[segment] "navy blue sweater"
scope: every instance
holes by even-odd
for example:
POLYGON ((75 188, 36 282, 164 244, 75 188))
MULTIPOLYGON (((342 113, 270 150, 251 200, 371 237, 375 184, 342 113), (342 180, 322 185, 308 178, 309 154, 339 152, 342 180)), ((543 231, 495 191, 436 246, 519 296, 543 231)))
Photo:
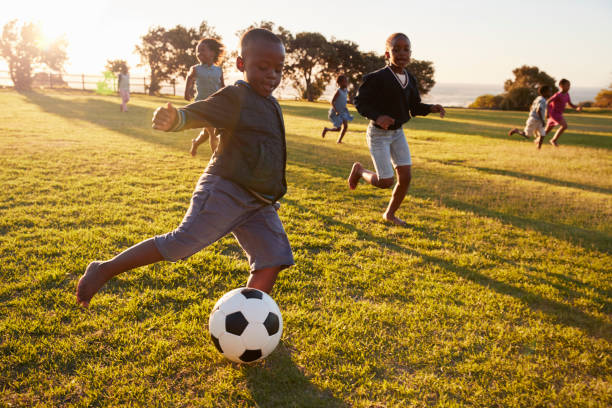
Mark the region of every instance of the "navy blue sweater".
POLYGON ((426 116, 431 110, 432 105, 422 103, 417 86, 417 82, 414 76, 404 69, 405 73, 409 79, 407 86, 403 88, 389 66, 379 70, 366 74, 355 98, 355 107, 361 115, 371 120, 376 127, 380 127, 374 123, 379 116, 386 115, 395 119, 395 123, 387 129, 391 130, 398 129, 412 117, 417 115, 426 116))

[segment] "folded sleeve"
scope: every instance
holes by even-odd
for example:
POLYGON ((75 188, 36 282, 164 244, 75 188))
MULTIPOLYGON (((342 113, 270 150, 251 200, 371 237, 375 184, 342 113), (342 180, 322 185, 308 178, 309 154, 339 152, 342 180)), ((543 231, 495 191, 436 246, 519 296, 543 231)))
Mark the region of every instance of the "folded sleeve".
POLYGON ((177 122, 171 131, 180 131, 186 129, 205 127, 213 127, 218 128, 233 129, 238 121, 241 108, 241 102, 240 93, 236 86, 229 86, 222 89, 203 100, 192 103, 177 109, 178 113, 178 118, 177 122))
POLYGON ((377 97, 381 92, 377 76, 373 74, 366 74, 362 84, 359 88, 355 100, 355 106, 358 112, 363 116, 371 120, 375 121, 381 114, 377 107, 377 97))

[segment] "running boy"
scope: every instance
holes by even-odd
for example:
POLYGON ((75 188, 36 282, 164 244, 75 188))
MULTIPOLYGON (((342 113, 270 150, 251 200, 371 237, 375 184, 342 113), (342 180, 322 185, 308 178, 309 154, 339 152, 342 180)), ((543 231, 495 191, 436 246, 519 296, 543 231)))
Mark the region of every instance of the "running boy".
POLYGON ((92 261, 79 281, 76 292, 77 302, 87 308, 91 299, 109 279, 128 270, 164 260, 173 262, 188 257, 232 232, 247 255, 251 273, 246 286, 270 292, 279 272, 294 263, 288 239, 276 211, 276 201, 286 193, 287 187, 285 179, 286 151, 284 122, 279 104, 271 95, 280 82, 285 56, 285 49, 280 39, 269 30, 253 29, 245 33, 241 40, 241 54, 236 61, 236 66, 244 75, 244 80, 224 88, 207 99, 176 109, 170 104, 155 111, 153 118, 153 128, 164 131, 177 131, 205 126, 221 129, 219 146, 196 186, 189 209, 178 228, 171 232, 145 240, 126 250, 109 261, 92 261))
POLYGON ((520 130, 516 128, 511 129, 508 134, 511 136, 517 133, 526 138, 535 137, 534 141, 536 142, 538 149, 541 148, 542 141, 545 135, 547 100, 552 94, 551 86, 544 85, 539 87, 538 91, 539 95, 532 103, 527 121, 526 122, 524 130, 520 130))
POLYGON ((394 182, 394 169, 399 181, 393 190, 389 204, 382 216, 384 220, 396 225, 403 226, 407 224, 395 215, 408 191, 411 178, 411 154, 402 127, 412 117, 416 115, 424 116, 432 112, 439 113, 443 118, 446 110, 440 105, 423 104, 418 91, 416 78, 405 69, 411 58, 411 42, 404 33, 394 33, 387 39, 385 57, 389 62, 389 66, 365 75, 363 83, 358 91, 355 105, 359 113, 370 120, 367 130, 366 138, 376 173, 366 169, 358 162, 354 163, 348 179, 349 188, 354 190, 361 178, 373 186, 380 188, 390 188, 394 182))
POLYGON ((342 130, 337 141, 338 144, 342 143, 342 140, 348 129, 348 122, 353 120, 353 118, 350 114, 347 107, 348 95, 348 78, 344 75, 339 75, 337 78, 337 82, 338 88, 331 101, 331 107, 329 111, 328 116, 334 127, 330 128, 325 127, 322 132, 322 137, 323 139, 328 131, 336 132, 342 130))
POLYGON ((550 142, 553 146, 558 147, 557 141, 561 135, 568 127, 563 115, 566 105, 568 104, 579 112, 583 109, 579 106, 577 106, 572 103, 568 92, 570 88, 570 81, 566 79, 561 79, 559 82, 560 91, 554 94, 548 101, 548 110, 547 108, 548 122, 546 128, 546 133, 550 132, 555 126, 561 126, 557 130, 550 142))
MULTIPOLYGON (((196 56, 200 64, 191 67, 188 74, 185 89, 185 99, 189 101, 194 97, 194 84, 196 89, 195 101, 203 100, 224 86, 223 72, 220 66, 224 53, 224 47, 222 43, 213 38, 206 38, 199 41, 196 50, 196 56)), ((214 128, 209 127, 203 129, 196 138, 192 139, 190 154, 195 157, 199 145, 209 139, 211 150, 215 151, 218 143, 217 136, 214 128)))

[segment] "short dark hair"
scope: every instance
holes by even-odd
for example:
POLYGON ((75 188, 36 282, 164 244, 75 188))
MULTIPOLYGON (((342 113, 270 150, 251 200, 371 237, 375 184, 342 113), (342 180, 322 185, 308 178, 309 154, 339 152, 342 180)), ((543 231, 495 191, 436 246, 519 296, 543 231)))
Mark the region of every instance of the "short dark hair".
POLYGON ((257 41, 265 41, 277 44, 283 45, 282 40, 272 32, 266 29, 260 28, 254 28, 245 32, 242 36, 240 42, 240 48, 241 56, 244 57, 247 49, 253 43, 257 41))
POLYGON ((348 77, 346 75, 342 74, 341 74, 339 75, 338 75, 336 79, 336 83, 339 84, 342 79, 344 79, 348 80, 348 77))
POLYGON ((544 95, 546 93, 551 92, 551 87, 547 85, 544 85, 539 87, 538 92, 540 95, 544 95))
POLYGON ((386 43, 386 50, 393 48, 393 44, 397 39, 402 38, 406 39, 410 44, 410 40, 407 35, 403 33, 398 32, 392 34, 387 38, 386 43))
POLYGON ((222 60, 224 55, 225 49, 224 45, 221 42, 214 38, 203 38, 198 42, 197 47, 203 44, 215 53, 214 64, 218 65, 222 60))
POLYGON ((564 78, 559 81, 559 85, 570 84, 570 81, 564 78))

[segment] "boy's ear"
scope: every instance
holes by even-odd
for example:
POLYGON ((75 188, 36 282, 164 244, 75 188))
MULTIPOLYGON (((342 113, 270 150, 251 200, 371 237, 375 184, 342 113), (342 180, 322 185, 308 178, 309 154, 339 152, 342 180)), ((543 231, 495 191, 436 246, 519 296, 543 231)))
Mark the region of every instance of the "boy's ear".
POLYGON ((238 56, 236 60, 236 65, 237 69, 241 72, 244 72, 245 65, 244 60, 241 56, 238 56))

